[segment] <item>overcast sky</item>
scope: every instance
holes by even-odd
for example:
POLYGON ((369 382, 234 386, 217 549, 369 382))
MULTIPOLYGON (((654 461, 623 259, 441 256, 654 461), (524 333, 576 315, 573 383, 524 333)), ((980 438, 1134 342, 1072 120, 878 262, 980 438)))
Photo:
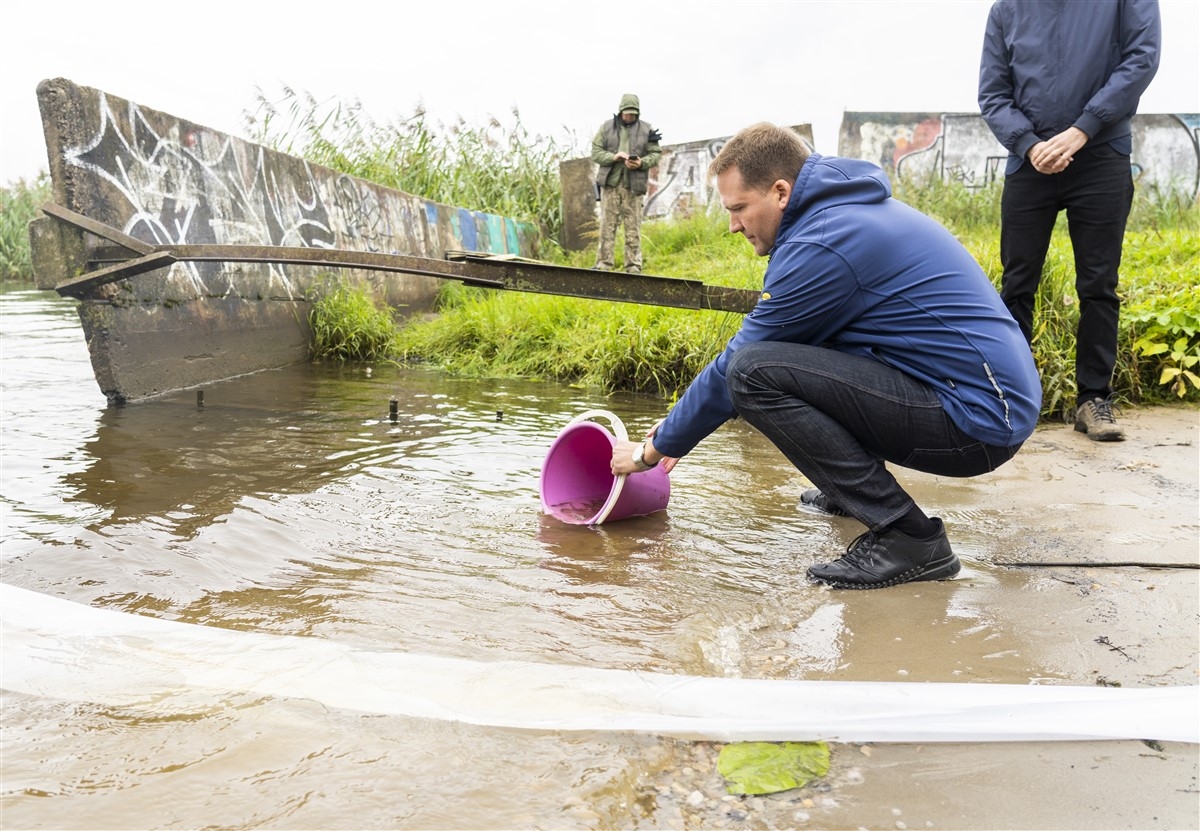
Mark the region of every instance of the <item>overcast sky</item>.
MULTIPOLYGON (((31 178, 47 166, 35 89, 41 79, 63 77, 233 135, 244 136, 243 112, 255 110, 256 90, 277 101, 284 85, 324 100, 360 101, 373 120, 383 123, 411 115, 420 102, 434 123, 483 123, 491 115, 510 125, 514 106, 530 132, 558 139, 572 135, 585 140, 614 111, 623 92, 639 94, 644 115, 673 144, 727 135, 754 121, 813 125, 817 150, 834 154, 843 111, 978 111, 976 85, 983 30, 991 0, 741 0, 637 3, 503 0, 412 3, 215 0, 186 4, 132 0, 117 5, 76 0, 15 0, 6 7, 7 30, 0 51, 0 184, 31 178)), ((1164 35, 1162 66, 1140 105, 1141 113, 1200 112, 1200 1, 1161 0, 1164 35)))

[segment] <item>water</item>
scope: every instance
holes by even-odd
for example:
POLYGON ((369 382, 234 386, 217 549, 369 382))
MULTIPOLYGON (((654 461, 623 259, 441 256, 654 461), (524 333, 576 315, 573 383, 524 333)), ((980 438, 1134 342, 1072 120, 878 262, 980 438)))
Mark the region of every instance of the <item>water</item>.
MULTIPOLYGON (((72 303, 39 292, 4 293, 4 581, 81 602, 173 619, 285 634, 318 636, 467 658, 507 657, 712 674, 739 671, 702 643, 802 578, 806 562, 794 556, 805 529, 780 523, 803 486, 776 460, 757 465, 773 452, 748 431, 734 430, 698 455, 706 463, 681 466, 673 481, 689 493, 666 513, 596 529, 572 527, 542 515, 536 480, 549 442, 573 415, 591 408, 618 410, 631 430, 644 429, 661 415, 661 402, 646 397, 605 398, 542 382, 458 380, 420 369, 302 366, 253 376, 195 390, 109 410, 93 379, 72 303), (774 492, 765 514, 757 504, 751 527, 727 528, 708 515, 710 503, 755 469, 757 484, 774 492), (760 583, 765 566, 780 584, 778 592, 760 583), (712 586, 724 593, 721 610, 711 608, 712 586), (389 419, 389 398, 398 399, 397 421, 389 419)), ((831 530, 817 519, 812 528, 828 539, 831 530)))
MULTIPOLYGON (((963 578, 951 584, 842 595, 806 586, 804 569, 836 554, 862 530, 853 521, 805 515, 794 508, 806 483, 762 437, 738 421, 724 427, 674 470, 669 510, 596 528, 568 525, 542 514, 538 492, 539 465, 558 430, 582 410, 611 409, 638 435, 662 416, 664 402, 631 394, 609 397, 546 382, 462 380, 414 368, 304 365, 205 387, 118 409, 108 409, 92 375, 73 302, 31 289, 0 291, 2 582, 89 606, 246 634, 299 636, 373 653, 727 678, 1043 683, 1082 676, 1073 637, 1041 643, 994 602, 998 589, 1041 585, 1036 575, 1007 575, 983 564, 1005 545, 984 485, 916 478, 912 485, 929 508, 970 514, 955 544, 968 561, 963 578)), ((591 828, 737 824, 738 812, 794 823, 794 798, 749 808, 715 790, 711 747, 634 731, 573 733, 478 726, 456 720, 349 709, 240 687, 207 694, 180 677, 172 690, 132 703, 89 694, 121 679, 104 676, 104 643, 57 678, 62 689, 4 693, 3 815, 5 828, 591 828)), ((522 690, 482 685, 479 693, 516 706, 522 690)), ((859 781, 862 775, 835 755, 834 784, 859 781)), ((46 629, 61 625, 49 601, 40 613, 46 629)), ((330 663, 328 685, 355 684, 330 663)))

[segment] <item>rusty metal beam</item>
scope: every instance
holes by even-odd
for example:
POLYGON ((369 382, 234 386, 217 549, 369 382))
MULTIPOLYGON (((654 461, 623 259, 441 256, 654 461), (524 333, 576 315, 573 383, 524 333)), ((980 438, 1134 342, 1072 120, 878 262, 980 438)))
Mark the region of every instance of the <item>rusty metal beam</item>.
POLYGON ((459 253, 454 255, 504 284, 503 289, 700 310, 710 310, 746 313, 752 310, 760 295, 755 291, 708 285, 695 280, 564 267, 518 259, 459 253))
MULTIPOLYGON (((150 246, 81 215, 56 206, 42 206, 45 213, 143 255, 58 284, 55 289, 62 295, 81 296, 100 286, 178 262, 255 262, 373 270, 451 279, 479 287, 689 309, 749 313, 760 295, 755 291, 707 285, 701 281, 637 274, 627 274, 566 267, 506 256, 454 252, 445 260, 406 255, 327 248, 241 245, 170 245, 150 246)), ((111 248, 105 251, 105 261, 114 254, 111 248)))
POLYGON ((154 252, 155 247, 84 215, 77 213, 55 203, 44 203, 40 209, 47 215, 75 226, 101 238, 117 244, 139 255, 144 256, 154 252))
POLYGON ((110 267, 86 273, 82 276, 59 282, 54 289, 62 296, 84 297, 93 289, 109 283, 168 266, 177 260, 167 252, 155 252, 142 257, 132 259, 110 267))

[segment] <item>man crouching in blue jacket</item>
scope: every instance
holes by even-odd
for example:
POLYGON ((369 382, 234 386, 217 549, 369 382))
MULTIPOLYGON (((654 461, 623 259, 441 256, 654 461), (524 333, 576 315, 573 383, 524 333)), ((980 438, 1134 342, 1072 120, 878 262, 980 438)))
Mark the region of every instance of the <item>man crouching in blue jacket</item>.
POLYGON ((866 589, 954 577, 961 569, 940 519, 928 517, 888 471, 886 462, 942 476, 969 477, 992 471, 1010 459, 1035 429, 1041 403, 1041 383, 1026 339, 975 260, 941 224, 893 198, 885 173, 871 163, 812 154, 793 131, 767 123, 744 128, 726 144, 709 167, 734 233, 742 233, 760 256, 769 256, 761 298, 721 354, 705 367, 644 443, 617 441, 612 458, 613 473, 636 473, 662 463, 668 472, 707 435, 738 414, 768 437, 816 487, 801 494, 803 507, 859 519, 868 529, 836 561, 810 567, 809 579, 836 588, 866 589))

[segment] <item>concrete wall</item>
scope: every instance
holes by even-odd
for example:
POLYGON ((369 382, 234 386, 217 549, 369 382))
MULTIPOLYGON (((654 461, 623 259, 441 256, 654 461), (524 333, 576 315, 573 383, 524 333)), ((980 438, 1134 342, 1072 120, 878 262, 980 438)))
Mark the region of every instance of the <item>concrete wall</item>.
MULTIPOLYGON (((935 175, 976 189, 1002 179, 1007 153, 977 113, 845 112, 840 131, 837 155, 871 161, 892 175, 921 176, 935 175)), ((1200 114, 1143 114, 1134 117, 1132 163, 1137 186, 1161 195, 1174 194, 1193 200, 1200 198, 1200 114)), ((681 215, 710 204, 716 197, 706 177, 707 166, 729 137, 666 147, 659 165, 651 173, 651 190, 647 198, 645 214, 648 218, 681 215)), ((569 160, 560 166, 564 205, 564 249, 581 250, 597 245, 598 207, 591 192, 596 166, 587 158, 569 160)), ((813 146, 810 124, 794 127, 813 146)))
MULTIPOLYGON (((651 218, 686 215, 696 209, 703 210, 717 197, 707 177, 708 165, 724 145, 729 136, 663 147, 663 153, 658 165, 650 171, 649 187, 644 208, 644 217, 651 218)), ((598 167, 587 157, 565 161, 559 166, 563 195, 563 247, 567 250, 579 251, 596 246, 598 241, 599 205, 595 198, 593 186, 598 167)), ((812 148, 813 144, 811 125, 805 124, 792 127, 812 148)))
MULTIPOLYGON (((506 218, 442 205, 329 170, 65 79, 42 81, 37 92, 44 127, 55 202, 151 244, 239 244, 323 247, 441 258, 448 249, 531 256, 536 252, 537 229, 506 218)), ((326 285, 333 270, 306 266, 178 262, 171 267, 103 287, 81 303, 80 312, 98 383, 112 402, 124 402, 307 359, 310 334, 307 319, 311 293, 326 285)), ((96 267, 97 239, 42 217, 31 226, 35 279, 43 289, 96 267)), ((400 309, 427 309, 443 281, 430 277, 341 270, 339 278, 369 286, 376 295, 400 309)))
MULTIPOLYGON (((872 161, 892 175, 925 177, 929 175, 960 182, 968 188, 979 188, 1002 179, 1008 154, 978 113, 953 113, 847 112, 842 119, 838 155, 872 161)), ((1200 115, 1194 114, 1147 114, 1134 116, 1132 163, 1137 186, 1159 194, 1174 193, 1195 201, 1200 195, 1200 115)))

